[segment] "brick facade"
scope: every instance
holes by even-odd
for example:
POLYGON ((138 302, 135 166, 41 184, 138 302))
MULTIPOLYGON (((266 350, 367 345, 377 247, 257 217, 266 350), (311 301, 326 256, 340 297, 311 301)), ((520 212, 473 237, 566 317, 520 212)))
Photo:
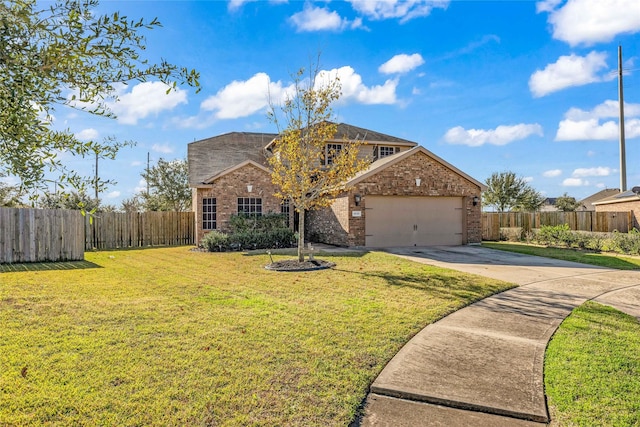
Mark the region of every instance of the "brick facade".
POLYGON ((238 211, 238 197, 262 198, 262 213, 272 212, 281 213, 281 200, 274 196, 277 190, 271 181, 270 173, 252 164, 247 164, 226 174, 223 174, 212 183, 206 186, 200 186, 193 189, 194 198, 193 205, 196 209, 196 245, 209 230, 202 230, 202 198, 216 198, 217 223, 216 229, 225 232, 229 232, 228 223, 230 216, 238 211), (252 185, 252 192, 248 191, 247 185, 252 185))
POLYGON ((322 210, 309 213, 309 237, 314 238, 319 242, 343 246, 365 246, 366 195, 387 196, 463 197, 463 244, 480 243, 482 238, 481 204, 473 205, 473 197, 481 197, 481 188, 475 183, 423 152, 419 151, 357 182, 351 190, 338 197, 332 206, 322 210), (362 197, 359 206, 355 206, 355 193, 362 197), (362 212, 360 217, 354 217, 350 214, 355 210, 362 212), (416 186, 416 178, 421 178, 421 186, 416 186))

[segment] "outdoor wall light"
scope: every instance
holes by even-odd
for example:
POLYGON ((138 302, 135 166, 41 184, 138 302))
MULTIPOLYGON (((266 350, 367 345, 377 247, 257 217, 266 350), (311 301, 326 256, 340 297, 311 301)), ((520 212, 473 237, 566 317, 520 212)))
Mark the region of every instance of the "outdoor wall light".
POLYGON ((479 202, 479 198, 478 196, 474 196, 472 202, 473 202, 473 206, 477 206, 479 202))
POLYGON ((417 187, 418 185, 418 188, 421 184, 421 180, 420 178, 416 178, 415 181, 417 187))
POLYGON ((250 194, 252 192, 253 188, 254 187, 250 184, 248 185, 247 186, 247 190, 250 194))
POLYGON ((361 195, 359 194, 355 194, 354 197, 354 201, 356 206, 359 206, 361 201, 361 195))

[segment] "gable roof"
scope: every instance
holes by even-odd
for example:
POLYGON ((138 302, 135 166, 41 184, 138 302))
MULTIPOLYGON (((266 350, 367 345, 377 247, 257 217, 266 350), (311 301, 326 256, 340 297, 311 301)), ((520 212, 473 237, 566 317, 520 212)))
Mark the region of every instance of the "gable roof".
POLYGON ((422 146, 417 146, 412 149, 400 152, 393 155, 384 157, 374 162, 365 170, 359 173, 344 184, 347 186, 352 186, 377 173, 409 157, 418 153, 422 153, 471 182, 479 187, 481 191, 486 191, 486 185, 468 175, 431 152, 422 146))
POLYGON ((265 166, 256 162, 252 160, 246 160, 241 163, 230 167, 224 170, 217 173, 209 178, 204 180, 203 184, 208 184, 212 183, 219 178, 248 165, 251 165, 265 172, 270 175, 271 174, 271 170, 265 166))
POLYGON ((419 145, 415 142, 382 133, 359 127, 343 123, 339 123, 337 126, 337 130, 334 140, 341 140, 345 139, 350 140, 357 140, 372 144, 384 143, 406 145, 416 146, 419 145))
POLYGON ((620 192, 612 196, 597 201, 592 203, 594 205, 601 205, 634 201, 640 200, 640 194, 635 193, 632 189, 624 192, 620 192))
MULTIPOLYGON (((329 141, 334 141, 341 142, 345 140, 356 141, 356 140, 367 144, 372 144, 376 145, 385 144, 394 145, 415 146, 419 145, 416 142, 396 137, 382 133, 359 127, 344 123, 339 123, 337 126, 337 130, 335 136, 329 141)), ((276 141, 274 140, 269 143, 266 148, 272 145, 276 141)))
POLYGON ((278 134, 264 133, 232 132, 225 134, 193 142, 188 145, 189 186, 197 186, 227 169, 249 160, 261 165, 267 165, 263 150, 266 145, 275 138, 278 134))
POLYGON ((590 210, 594 209, 592 206, 594 203, 609 197, 614 196, 620 193, 619 189, 604 189, 585 198, 579 201, 579 202, 585 209, 590 210))

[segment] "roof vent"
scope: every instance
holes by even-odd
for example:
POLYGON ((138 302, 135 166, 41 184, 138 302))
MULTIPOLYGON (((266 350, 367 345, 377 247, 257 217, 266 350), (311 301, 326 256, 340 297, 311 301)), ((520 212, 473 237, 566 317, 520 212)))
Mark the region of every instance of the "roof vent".
POLYGON ((640 196, 640 186, 636 186, 632 188, 632 192, 639 196, 640 196))

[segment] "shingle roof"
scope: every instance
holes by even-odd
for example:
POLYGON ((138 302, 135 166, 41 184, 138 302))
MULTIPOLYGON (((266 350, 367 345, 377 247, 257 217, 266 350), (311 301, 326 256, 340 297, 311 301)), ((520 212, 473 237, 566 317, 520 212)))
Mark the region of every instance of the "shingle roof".
POLYGON ((628 190, 624 192, 619 192, 612 196, 593 202, 594 205, 608 204, 615 203, 631 201, 640 200, 640 194, 635 193, 633 190, 628 190))
POLYGON ((226 134, 193 142, 188 145, 189 184, 193 186, 201 184, 207 179, 227 169, 247 160, 252 160, 259 164, 266 165, 266 160, 263 149, 277 134, 265 133, 231 132, 226 134))
MULTIPOLYGON (((267 133, 232 132, 194 142, 188 144, 189 182, 190 186, 196 186, 227 169, 248 160, 252 160, 259 164, 267 166, 264 149, 278 134, 267 133)), ((415 142, 344 123, 339 123, 335 139, 340 140, 344 139, 365 141, 371 143, 382 143, 405 144, 413 146, 418 146, 415 142)))
POLYGON ((339 140, 345 138, 349 140, 357 140, 371 142, 381 142, 405 144, 418 145, 416 142, 392 136, 378 132, 343 123, 339 123, 335 139, 339 140))
POLYGON ((604 189, 581 200, 580 199, 581 206, 583 206, 585 210, 591 210, 591 211, 595 210, 593 203, 604 199, 613 196, 620 194, 619 189, 604 189))

